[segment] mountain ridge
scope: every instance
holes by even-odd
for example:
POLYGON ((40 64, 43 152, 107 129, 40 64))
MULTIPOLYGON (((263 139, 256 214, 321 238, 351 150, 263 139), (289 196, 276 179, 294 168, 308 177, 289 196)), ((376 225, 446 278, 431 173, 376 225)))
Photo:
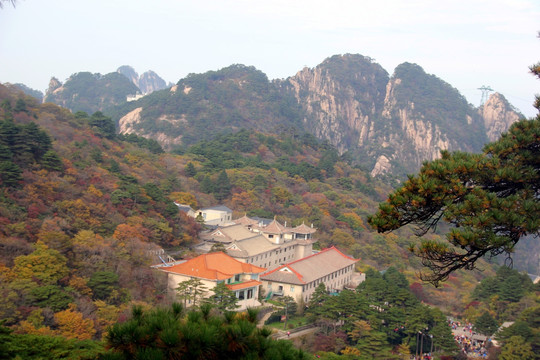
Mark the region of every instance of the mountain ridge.
MULTIPOLYGON (((122 133, 132 133, 157 140, 167 149, 192 145, 199 140, 208 139, 224 131, 234 132, 244 128, 277 133, 284 131, 307 131, 335 146, 341 154, 348 152, 362 166, 369 170, 372 176, 393 176, 402 177, 418 170, 422 163, 437 158, 441 150, 478 152, 489 141, 496 138, 514 122, 523 117, 500 93, 492 94, 486 103, 478 108, 469 103, 454 87, 432 74, 428 74, 417 64, 405 63, 398 65, 391 75, 371 58, 357 54, 332 55, 314 68, 305 68, 286 79, 269 80, 265 74, 253 67, 238 64, 200 74, 190 74, 171 87, 155 91, 136 101, 126 102, 122 99, 101 104, 99 110, 112 116, 122 133)), ((129 65, 118 68, 134 84, 139 75, 129 65)), ((65 106, 69 101, 58 97, 52 101, 65 106)))

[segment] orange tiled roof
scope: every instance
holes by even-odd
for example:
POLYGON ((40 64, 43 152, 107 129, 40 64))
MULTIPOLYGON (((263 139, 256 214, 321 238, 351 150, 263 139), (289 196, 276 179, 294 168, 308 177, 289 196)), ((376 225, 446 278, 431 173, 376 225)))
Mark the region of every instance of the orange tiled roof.
POLYGON ((212 280, 225 280, 237 274, 246 273, 261 273, 267 270, 265 269, 254 265, 241 262, 229 256, 222 252, 216 252, 214 253, 204 254, 180 264, 175 265, 167 268, 162 268, 162 270, 167 272, 190 276, 212 280))
POLYGON ((255 280, 250 280, 245 282, 234 284, 227 284, 226 286, 231 290, 236 290, 253 287, 258 286, 262 284, 262 282, 255 280))

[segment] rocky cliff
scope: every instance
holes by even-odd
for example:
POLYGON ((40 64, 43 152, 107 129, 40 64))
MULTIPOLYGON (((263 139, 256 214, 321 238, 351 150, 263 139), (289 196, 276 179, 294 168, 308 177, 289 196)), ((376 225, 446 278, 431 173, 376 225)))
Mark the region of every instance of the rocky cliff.
POLYGON ((373 63, 371 59, 360 55, 335 56, 326 60, 320 65, 313 69, 305 68, 287 80, 285 85, 291 90, 300 105, 305 111, 304 122, 306 127, 317 137, 329 140, 340 152, 344 152, 354 147, 365 145, 372 140, 375 124, 380 116, 385 95, 385 87, 388 80, 388 74, 380 65, 373 63))
POLYGON ((148 71, 139 76, 133 67, 126 65, 118 67, 117 72, 123 75, 129 79, 133 84, 139 88, 141 94, 149 94, 155 91, 160 90, 167 88, 167 84, 158 74, 151 70, 148 71))
POLYGON ((391 77, 369 57, 348 55, 330 57, 314 69, 304 69, 285 81, 282 87, 293 93, 305 113, 304 125, 318 137, 326 139, 342 152, 351 151, 356 154, 359 162, 370 169, 373 177, 389 172, 402 175, 417 171, 423 161, 436 159, 442 149, 478 152, 488 140, 493 140, 512 123, 519 119, 519 114, 498 94, 494 94, 480 111, 469 104, 458 91, 434 75, 429 75, 418 65, 405 63, 398 66, 391 77))
POLYGON ((139 88, 144 94, 148 94, 153 92, 159 90, 165 89, 167 86, 166 82, 157 74, 150 70, 141 75, 139 79, 139 88))
POLYGON ((373 176, 388 174, 400 176, 416 172, 424 161, 436 159, 443 149, 479 152, 485 143, 494 139, 512 123, 520 118, 520 114, 499 94, 493 94, 482 108, 475 108, 453 87, 434 75, 428 74, 418 65, 407 63, 399 65, 391 75, 370 57, 347 54, 332 56, 314 68, 305 68, 287 79, 270 81, 263 73, 251 67, 236 65, 202 74, 192 74, 181 80, 172 88, 154 92, 137 101, 118 107, 111 113, 119 124, 122 132, 135 132, 140 135, 154 138, 167 148, 179 145, 190 145, 202 139, 209 139, 218 134, 243 128, 275 133, 306 130, 321 139, 327 140, 342 153, 348 152, 357 163, 370 171, 373 176))
POLYGON ((129 79, 135 86, 139 87, 139 75, 135 70, 134 68, 128 65, 122 65, 124 66, 120 66, 117 70, 117 72, 123 75, 129 79))
POLYGON ((508 102, 504 96, 498 93, 493 93, 488 99, 485 104, 478 109, 484 121, 487 136, 490 142, 497 140, 500 134, 508 130, 511 124, 524 117, 508 102))

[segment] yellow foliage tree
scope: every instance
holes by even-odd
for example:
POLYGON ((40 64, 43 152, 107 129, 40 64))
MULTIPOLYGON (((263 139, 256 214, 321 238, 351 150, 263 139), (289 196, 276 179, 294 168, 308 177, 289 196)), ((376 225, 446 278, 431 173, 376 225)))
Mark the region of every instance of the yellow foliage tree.
POLYGON ((85 319, 81 313, 74 310, 74 304, 69 308, 55 314, 54 318, 58 327, 58 334, 69 339, 87 340, 92 338, 96 332, 93 321, 89 319, 85 319))
POLYGON ((145 227, 140 224, 129 225, 127 224, 119 224, 116 228, 114 233, 113 238, 124 244, 135 239, 143 241, 148 241, 148 231, 145 227))
POLYGON ((365 336, 366 334, 372 330, 372 328, 368 322, 364 320, 359 320, 354 322, 354 327, 348 334, 354 342, 356 342, 361 338, 365 336))
POLYGON ((253 191, 251 190, 249 191, 245 191, 240 193, 236 193, 232 196, 232 200, 233 207, 237 210, 241 211, 245 211, 252 207, 255 201, 256 201, 256 197, 253 191))
POLYGON ((43 325, 44 317, 42 313, 42 309, 34 309, 28 316, 26 320, 21 321, 17 327, 18 331, 28 334, 43 335, 54 335, 54 331, 50 329, 50 327, 43 325))
POLYGON ((67 261, 65 257, 61 255, 58 251, 51 249, 41 241, 38 241, 35 245, 35 251, 28 255, 19 256, 15 258, 13 270, 19 279, 38 279, 42 285, 56 284, 61 279, 69 274, 69 270, 67 266, 67 261))
POLYGON ((90 185, 87 190, 88 194, 92 195, 96 197, 101 198, 103 195, 103 193, 93 185, 90 185))
POLYGON ((69 282, 69 286, 73 288, 79 292, 80 294, 90 296, 92 295, 92 291, 87 285, 87 280, 81 277, 74 275, 70 278, 69 282))
POLYGON ((184 192, 172 192, 169 197, 172 200, 180 204, 188 205, 192 207, 193 209, 197 209, 198 207, 198 203, 194 195, 190 193, 184 192))
POLYGON ((124 305, 117 306, 108 304, 104 301, 100 300, 93 301, 97 309, 97 323, 102 332, 109 327, 115 324, 118 320, 119 314, 126 309, 126 306, 124 305))
POLYGON ((395 351, 400 357, 400 359, 407 360, 411 358, 411 356, 409 346, 406 346, 408 345, 404 343, 397 346, 397 347, 395 351))
POLYGON ((72 240, 74 246, 79 247, 90 249, 94 249, 103 248, 106 244, 104 238, 98 234, 96 234, 90 230, 80 230, 75 236, 72 240))
POLYGON ((333 232, 331 239, 332 243, 345 248, 349 248, 353 246, 355 242, 355 241, 354 237, 350 234, 340 229, 336 228, 333 232))
POLYGON ((46 244, 50 248, 60 251, 65 251, 70 245, 70 237, 61 231, 49 231, 42 228, 37 235, 39 240, 46 244))

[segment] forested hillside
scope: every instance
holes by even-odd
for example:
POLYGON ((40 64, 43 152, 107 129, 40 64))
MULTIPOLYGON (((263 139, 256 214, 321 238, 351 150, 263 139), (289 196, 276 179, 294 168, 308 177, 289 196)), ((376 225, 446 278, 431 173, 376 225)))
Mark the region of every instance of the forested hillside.
POLYGON ((49 87, 44 98, 44 102, 51 102, 60 105, 73 111, 83 111, 91 113, 101 110, 126 101, 126 96, 136 94, 140 89, 135 85, 125 76, 119 73, 111 73, 104 75, 98 73, 94 74, 87 72, 79 72, 71 76, 63 84, 55 78, 50 79, 49 87))
POLYGON ((194 209, 223 203, 235 211, 236 218, 246 213, 251 216, 274 217, 291 225, 310 224, 317 228, 317 246, 321 248, 333 245, 360 260, 358 270, 383 270, 392 265, 410 281, 410 290, 421 300, 452 312, 461 312, 478 279, 494 273, 486 263, 484 273, 457 273, 439 290, 418 282, 415 275, 422 265, 408 250, 410 243, 418 241, 408 229, 392 234, 376 234, 367 227, 366 218, 392 188, 376 180, 329 144, 318 140, 312 135, 287 129, 273 134, 244 129, 224 134, 166 153, 157 142, 134 135, 117 135, 112 119, 101 113, 72 112, 52 104, 40 104, 33 98, 0 85, 0 165, 3 169, 0 178, 0 319, 16 333, 65 337, 69 339, 100 339, 110 325, 129 316, 131 305, 149 307, 169 303, 164 276, 149 267, 159 261, 154 254, 162 249, 176 257, 191 257, 190 247, 197 242, 200 225, 179 212, 173 201, 190 204, 194 209))

